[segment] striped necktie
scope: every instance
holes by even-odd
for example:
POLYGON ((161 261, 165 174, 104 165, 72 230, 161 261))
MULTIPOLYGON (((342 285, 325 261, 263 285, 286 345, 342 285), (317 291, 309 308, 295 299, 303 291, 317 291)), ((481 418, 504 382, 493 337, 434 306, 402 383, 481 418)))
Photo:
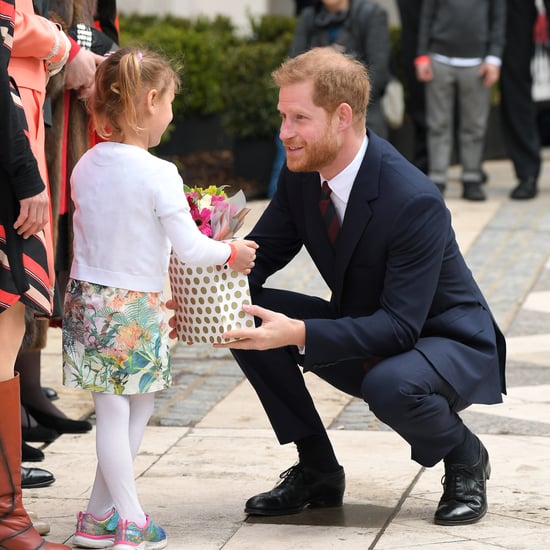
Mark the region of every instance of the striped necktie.
POLYGON ((330 197, 332 192, 326 181, 323 181, 321 191, 319 203, 320 212, 326 227, 329 239, 332 245, 335 243, 339 233, 340 225, 334 205, 330 197))

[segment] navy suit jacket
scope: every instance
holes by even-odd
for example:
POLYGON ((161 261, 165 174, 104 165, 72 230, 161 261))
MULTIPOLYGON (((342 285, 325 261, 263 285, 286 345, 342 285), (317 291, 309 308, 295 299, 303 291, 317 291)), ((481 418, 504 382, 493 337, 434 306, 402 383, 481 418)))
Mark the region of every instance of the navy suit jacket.
POLYGON ((306 319, 306 353, 303 366, 306 371, 355 359, 364 361, 398 355, 413 349, 418 350, 464 399, 471 403, 498 403, 505 392, 505 341, 458 247, 451 224, 451 216, 438 189, 428 178, 405 159, 387 142, 369 131, 369 144, 352 189, 340 233, 334 250, 330 245, 318 208, 320 181, 318 173, 294 173, 284 167, 273 199, 248 237, 260 244, 254 269, 250 277, 251 285, 263 285, 267 277, 284 267, 304 245, 332 293, 333 318, 306 319))

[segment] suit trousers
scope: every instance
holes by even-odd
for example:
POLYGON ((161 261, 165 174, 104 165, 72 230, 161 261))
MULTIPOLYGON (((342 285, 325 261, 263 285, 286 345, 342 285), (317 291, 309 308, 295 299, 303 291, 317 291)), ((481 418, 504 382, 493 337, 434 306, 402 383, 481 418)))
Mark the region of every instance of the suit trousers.
POLYGON ((478 74, 479 65, 468 67, 457 67, 442 63, 432 59, 434 79, 426 84, 426 99, 428 130, 428 147, 430 162, 429 176, 436 184, 445 184, 447 179, 447 171, 450 163, 453 146, 455 98, 458 102, 458 110, 459 116, 458 133, 463 182, 481 183, 481 170, 487 124, 490 106, 490 89, 486 88, 478 74))
MULTIPOLYGON (((433 466, 464 440, 467 430, 457 412, 469 406, 418 351, 412 350, 386 358, 366 372, 363 365, 365 361, 360 359, 344 360, 334 365, 317 368, 312 372, 342 392, 364 400, 376 417, 396 431, 411 445, 411 457, 423 466, 433 466)), ((280 443, 284 444, 326 431, 306 384, 300 366, 300 356, 295 345, 266 351, 244 350, 232 350, 233 355, 257 393, 280 443)), ((331 303, 322 299, 288 291, 267 288, 256 290, 252 287, 252 302, 295 318, 337 318, 331 303)))
MULTIPOLYGON (((533 26, 537 15, 534 0, 507 0, 506 43, 503 54, 500 84, 501 98, 500 105, 503 136, 518 179, 533 177, 538 178, 541 165, 540 149, 541 145, 537 122, 537 109, 532 97, 532 86, 531 61, 534 52, 533 33, 533 26)), ((546 10, 550 14, 550 0, 545 0, 546 10)))

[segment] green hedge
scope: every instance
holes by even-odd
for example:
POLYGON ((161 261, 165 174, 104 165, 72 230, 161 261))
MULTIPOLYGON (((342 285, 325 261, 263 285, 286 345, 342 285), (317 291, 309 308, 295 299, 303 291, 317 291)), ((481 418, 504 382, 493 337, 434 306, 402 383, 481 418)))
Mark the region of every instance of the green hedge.
POLYGON ((121 18, 121 45, 130 45, 151 48, 164 54, 177 66, 183 66, 182 77, 182 90, 174 103, 174 113, 176 117, 195 115, 206 115, 222 111, 224 107, 221 91, 220 75, 223 69, 223 61, 220 53, 229 49, 238 42, 229 19, 219 17, 211 21, 203 18, 193 21, 172 17, 160 18, 134 15, 129 17, 121 18))
POLYGON ((134 15, 120 17, 121 45, 148 48, 161 52, 177 65, 182 67, 182 90, 174 102, 175 118, 210 115, 222 112, 225 126, 230 135, 242 138, 272 137, 278 128, 279 118, 276 109, 276 94, 271 82, 271 72, 286 56, 294 30, 296 20, 292 17, 272 16, 250 18, 251 36, 240 36, 228 17, 186 19, 171 16, 165 17, 134 15))

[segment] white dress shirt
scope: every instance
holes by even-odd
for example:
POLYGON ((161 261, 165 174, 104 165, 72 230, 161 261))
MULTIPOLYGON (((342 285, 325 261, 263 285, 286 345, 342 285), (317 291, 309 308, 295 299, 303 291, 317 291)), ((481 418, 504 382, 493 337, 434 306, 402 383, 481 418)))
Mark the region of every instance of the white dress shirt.
POLYGON ((356 155, 350 164, 343 170, 333 178, 329 180, 325 178, 320 173, 320 185, 326 180, 332 191, 331 195, 331 199, 335 207, 341 227, 344 217, 351 190, 354 182, 364 157, 368 144, 368 138, 366 135, 356 155))

